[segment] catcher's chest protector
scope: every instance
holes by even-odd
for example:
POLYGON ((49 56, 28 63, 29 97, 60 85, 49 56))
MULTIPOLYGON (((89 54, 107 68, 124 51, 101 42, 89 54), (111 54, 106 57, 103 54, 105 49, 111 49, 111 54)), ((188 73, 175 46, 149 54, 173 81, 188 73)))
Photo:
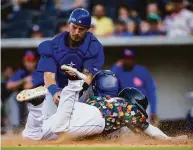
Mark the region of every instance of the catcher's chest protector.
POLYGON ((89 46, 92 41, 92 36, 89 34, 87 34, 87 35, 82 45, 81 45, 77 48, 73 49, 66 46, 65 41, 65 39, 68 33, 66 32, 65 32, 56 36, 52 41, 52 47, 54 51, 54 59, 56 60, 58 68, 60 72, 63 72, 60 68, 63 64, 68 65, 72 67, 78 69, 76 70, 82 71, 83 67, 84 61, 94 56, 92 55, 95 55, 95 52, 89 52, 89 46))

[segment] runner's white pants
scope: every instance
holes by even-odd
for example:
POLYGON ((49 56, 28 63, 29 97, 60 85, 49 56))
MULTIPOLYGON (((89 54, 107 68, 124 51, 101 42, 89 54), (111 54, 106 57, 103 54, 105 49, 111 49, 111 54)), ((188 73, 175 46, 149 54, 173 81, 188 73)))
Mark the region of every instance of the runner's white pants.
POLYGON ((40 140, 57 138, 57 133, 60 133, 65 132, 75 137, 82 137, 96 134, 100 134, 104 129, 105 125, 105 121, 100 112, 96 107, 88 105, 83 103, 77 102, 79 97, 79 92, 82 88, 83 81, 79 80, 75 80, 77 81, 69 81, 68 86, 65 87, 62 91, 58 107, 57 106, 57 111, 52 116, 45 120, 43 116, 43 114, 42 110, 43 104, 41 104, 37 106, 33 106, 32 104, 28 103, 28 107, 29 111, 27 122, 24 130, 22 134, 24 138, 27 138, 35 140, 40 140))

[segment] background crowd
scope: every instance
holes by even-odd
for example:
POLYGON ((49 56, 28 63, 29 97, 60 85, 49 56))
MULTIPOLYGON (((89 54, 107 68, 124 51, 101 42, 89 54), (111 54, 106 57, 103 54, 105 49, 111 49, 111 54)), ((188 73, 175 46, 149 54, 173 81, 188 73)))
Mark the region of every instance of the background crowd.
POLYGON ((136 35, 141 36, 152 36, 150 35, 162 36, 166 35, 171 36, 187 36, 193 34, 193 0, 112 0, 108 1, 104 0, 1 0, 2 10, 2 17, 1 21, 2 25, 2 38, 32 38, 39 39, 45 37, 51 37, 61 32, 68 30, 67 21, 69 15, 74 8, 81 7, 88 9, 93 15, 91 32, 92 32, 97 36, 110 36, 131 37, 136 35))

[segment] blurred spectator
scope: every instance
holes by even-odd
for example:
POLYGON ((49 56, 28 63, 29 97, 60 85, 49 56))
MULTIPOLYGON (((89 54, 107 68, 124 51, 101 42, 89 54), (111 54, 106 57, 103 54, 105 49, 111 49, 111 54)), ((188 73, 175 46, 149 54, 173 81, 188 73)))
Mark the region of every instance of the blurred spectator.
POLYGON ((13 7, 13 11, 19 11, 21 7, 22 4, 30 0, 11 0, 12 2, 13 7))
POLYGON ((96 19, 96 24, 95 35, 98 36, 107 36, 112 35, 114 28, 113 23, 111 19, 105 16, 105 9, 103 5, 99 4, 97 4, 94 8, 93 14, 94 14, 93 18, 96 19))
POLYGON ((160 28, 159 24, 161 20, 159 16, 156 14, 149 14, 147 18, 149 24, 149 28, 148 31, 147 31, 143 33, 141 33, 141 35, 146 36, 152 36, 165 35, 165 34, 164 32, 160 30, 160 28))
POLYGON ((40 10, 41 5, 43 4, 43 0, 11 0, 13 7, 13 11, 17 12, 18 11, 24 8, 27 9, 25 8, 30 9, 35 9, 40 10))
POLYGON ((105 0, 91 0, 87 1, 89 2, 88 8, 90 9, 88 10, 93 10, 94 7, 99 4, 103 5, 105 8, 105 15, 111 18, 112 19, 117 19, 116 12, 119 1, 115 0, 111 0, 110 2, 105 0))
POLYGON ((5 82, 13 75, 14 71, 12 67, 10 66, 6 66, 2 73, 2 76, 1 81, 5 81, 5 82))
POLYGON ((87 0, 54 0, 55 4, 55 8, 63 11, 70 11, 76 8, 83 7, 83 8, 87 8, 87 0))
POLYGON ((158 7, 156 3, 149 3, 147 7, 147 16, 151 14, 157 14, 158 15, 159 14, 158 9, 158 7))
POLYGON ((68 27, 68 23, 69 22, 65 21, 64 22, 59 24, 58 27, 58 32, 56 33, 61 33, 69 30, 68 27))
POLYGON ((193 35, 193 13, 185 8, 184 0, 172 0, 173 9, 172 13, 168 15, 165 19, 165 26, 167 33, 168 36, 184 36, 193 35))
POLYGON ((118 12, 118 19, 121 20, 125 21, 127 23, 131 21, 129 12, 128 7, 124 6, 120 6, 122 7, 119 7, 118 12))
POLYGON ((114 23, 115 27, 114 34, 112 35, 116 36, 125 37, 129 37, 133 35, 132 33, 128 32, 127 27, 127 25, 125 21, 121 20, 118 20, 114 23))
POLYGON ((43 84, 43 74, 39 73, 35 71, 37 63, 37 57, 35 53, 31 51, 27 51, 24 56, 23 58, 23 62, 24 68, 17 71, 8 81, 6 87, 8 90, 12 91, 12 93, 8 100, 10 109, 9 118, 11 122, 13 129, 19 129, 21 125, 25 120, 26 107, 25 103, 19 103, 16 99, 18 92, 24 89, 28 89, 31 88, 36 87, 43 84))
POLYGON ((32 39, 43 39, 41 38, 45 37, 43 32, 41 32, 40 27, 38 25, 34 25, 32 29, 32 32, 30 36, 32 39))
POLYGON ((119 20, 122 20, 126 22, 128 27, 128 32, 135 34, 137 30, 138 24, 140 23, 140 19, 137 12, 135 12, 137 11, 133 9, 129 11, 128 7, 126 6, 121 6, 120 8, 119 6, 118 15, 119 20))
POLYGON ((10 95, 12 93, 6 89, 6 84, 9 79, 14 73, 14 71, 12 67, 10 66, 6 66, 4 70, 3 68, 1 79, 1 134, 5 134, 6 132, 6 127, 5 129, 6 125, 7 118, 6 109, 6 101, 10 95))
POLYGON ((96 23, 96 19, 92 17, 91 23, 91 27, 89 28, 89 32, 93 33, 95 36, 96 23))
POLYGON ((41 31, 33 31, 31 34, 31 38, 34 39, 41 39, 45 36, 44 35, 41 31))
POLYGON ((165 6, 166 14, 168 15, 172 14, 173 10, 174 12, 174 7, 172 3, 170 2, 168 2, 165 6))
POLYGON ((130 15, 131 21, 132 19, 135 23, 136 24, 138 25, 141 21, 141 18, 139 16, 137 11, 136 10, 132 10, 130 11, 131 17, 130 15))
POLYGON ((154 124, 155 126, 157 119, 157 103, 156 88, 155 83, 151 75, 148 70, 144 67, 140 65, 136 64, 135 57, 135 52, 131 50, 125 49, 122 53, 122 58, 116 62, 117 63, 113 65, 111 69, 117 76, 119 79, 121 83, 121 89, 128 87, 133 87, 139 90, 145 95, 146 95, 149 101, 150 105, 150 122, 154 124))
POLYGON ((136 27, 136 22, 134 21, 136 21, 134 17, 130 15, 128 8, 129 7, 124 6, 120 6, 122 7, 119 7, 118 14, 118 19, 121 20, 125 21, 127 24, 127 30, 128 32, 133 34, 134 35, 136 31, 137 25, 136 27))
POLYGON ((144 21, 149 15, 154 14, 158 15, 162 18, 167 13, 168 15, 165 19, 164 26, 162 22, 159 22, 158 26, 160 31, 167 31, 168 36, 183 35, 188 35, 193 34, 193 25, 192 13, 185 8, 185 1, 188 6, 189 10, 191 10, 193 5, 192 0, 187 1, 185 0, 145 0, 118 0, 120 1, 113 0, 109 3, 108 1, 100 0, 94 0, 90 1, 86 0, 4 0, 0 2, 3 4, 2 17, 3 21, 2 26, 2 38, 24 38, 29 37, 36 39, 40 39, 43 37, 49 37, 54 36, 56 30, 58 34, 58 32, 62 31, 67 30, 67 25, 62 24, 56 29, 58 22, 52 21, 57 19, 60 20, 68 17, 72 10, 78 7, 93 8, 93 14, 96 21, 95 27, 89 30, 92 32, 97 36, 108 36, 113 35, 114 27, 112 20, 124 20, 127 24, 128 32, 134 35, 149 32, 150 28, 149 22, 144 21), (32 27, 32 23, 36 23, 42 30, 35 30, 30 34, 28 29, 32 27), (38 11, 33 10, 40 10, 40 14, 38 11), (13 6, 13 12, 11 11, 13 6), (112 16, 110 18, 106 16, 112 16), (96 30, 93 32, 92 29, 96 30))
POLYGON ((137 27, 136 23, 133 21, 129 21, 127 25, 127 28, 128 32, 132 34, 133 35, 136 33, 137 27))
POLYGON ((141 22, 139 26, 139 30, 140 34, 143 34, 149 31, 150 27, 148 22, 144 20, 142 21, 141 22))

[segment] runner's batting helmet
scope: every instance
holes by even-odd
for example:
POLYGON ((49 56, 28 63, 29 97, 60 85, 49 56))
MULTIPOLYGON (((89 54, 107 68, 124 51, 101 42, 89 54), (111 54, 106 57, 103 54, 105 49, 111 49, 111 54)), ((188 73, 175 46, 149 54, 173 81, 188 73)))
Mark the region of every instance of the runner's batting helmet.
POLYGON ((134 88, 126 88, 122 90, 118 95, 118 96, 126 99, 130 101, 134 104, 136 105, 143 110, 146 110, 148 105, 148 100, 147 98, 143 93, 138 90, 134 88))
POLYGON ((76 8, 78 9, 73 10, 69 18, 68 22, 73 22, 71 23, 75 24, 88 28, 90 28, 91 22, 91 16, 89 12, 85 9, 81 8, 76 8))

